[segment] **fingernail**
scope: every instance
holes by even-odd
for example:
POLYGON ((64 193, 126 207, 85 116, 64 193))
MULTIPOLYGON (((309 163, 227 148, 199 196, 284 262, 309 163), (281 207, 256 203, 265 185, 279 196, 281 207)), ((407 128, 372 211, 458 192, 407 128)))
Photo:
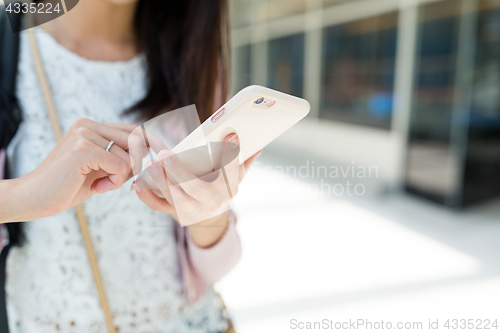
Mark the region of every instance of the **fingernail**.
POLYGON ((170 151, 166 150, 163 150, 158 153, 158 159, 165 165, 171 165, 172 163, 172 154, 170 151))
POLYGON ((135 190, 137 193, 141 193, 142 192, 142 188, 136 184, 133 185, 135 190))
POLYGON ((137 193, 135 189, 135 181, 134 183, 131 187, 130 190, 131 194, 135 195, 136 197, 137 195, 137 193))
POLYGON ((228 140, 230 147, 230 148, 235 149, 239 144, 239 139, 237 134, 233 134, 228 140))
POLYGON ((152 160, 147 160, 145 164, 146 169, 147 168, 152 165, 152 160))

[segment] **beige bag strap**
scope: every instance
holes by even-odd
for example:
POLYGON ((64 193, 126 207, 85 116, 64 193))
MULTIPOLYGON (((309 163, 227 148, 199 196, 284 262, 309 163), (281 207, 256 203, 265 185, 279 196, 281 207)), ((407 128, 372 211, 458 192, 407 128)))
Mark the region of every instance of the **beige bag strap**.
MULTIPOLYGON (((83 204, 76 205, 76 214, 85 245, 92 270, 96 286, 98 290, 101 306, 103 309, 109 333, 116 333, 116 329, 113 323, 112 316, 102 280, 89 230, 87 220, 84 211, 83 204)), ((44 98, 47 110, 56 139, 59 142, 63 135, 50 88, 38 49, 34 28, 27 31, 29 37, 30 45, 36 72, 44 98)), ((235 333, 234 327, 230 318, 228 318, 228 328, 226 333, 235 333)), ((223 308, 226 309, 224 302, 222 301, 223 308)))
MULTIPOLYGON (((112 315, 109 306, 104 286, 98 265, 86 218, 84 211, 83 204, 76 205, 76 215, 82 235, 91 267, 96 286, 99 294, 100 302, 104 312, 105 318, 109 333, 116 333, 116 329, 113 323, 112 315)), ((39 52, 34 28, 27 30, 29 38, 31 50, 35 66, 36 72, 43 95, 48 113, 56 139, 59 142, 63 135, 49 85, 39 52)))

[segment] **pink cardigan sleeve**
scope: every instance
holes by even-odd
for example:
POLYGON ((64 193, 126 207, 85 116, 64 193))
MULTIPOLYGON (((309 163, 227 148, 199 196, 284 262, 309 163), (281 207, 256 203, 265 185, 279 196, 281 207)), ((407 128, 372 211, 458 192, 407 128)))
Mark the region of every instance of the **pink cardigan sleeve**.
POLYGON ((6 151, 5 149, 1 149, 0 152, 0 180, 3 179, 4 179, 4 171, 5 165, 6 151))
MULTIPOLYGON (((5 224, 1 224, 0 227, 0 252, 6 244, 8 240, 8 235, 5 224)), ((5 163, 6 153, 5 149, 1 149, 3 150, 0 150, 0 180, 4 179, 4 173, 5 163)))
POLYGON ((224 234, 217 243, 208 248, 201 248, 194 244, 189 236, 189 230, 185 227, 177 226, 177 245, 179 260, 181 268, 184 291, 190 304, 194 304, 202 296, 207 285, 215 282, 219 280, 224 276, 236 265, 240 258, 241 254, 241 243, 235 227, 236 222, 236 218, 233 212, 229 210, 229 225, 224 234))
MULTIPOLYGON (((219 280, 224 276, 236 265, 241 255, 241 243, 235 227, 236 221, 236 217, 232 211, 229 211, 229 225, 221 239, 215 244, 208 248, 201 248, 197 246, 192 242, 187 228, 178 226, 177 229, 177 246, 179 259, 181 267, 184 290, 190 304, 194 304, 202 295, 207 285, 215 282, 219 280)), ((223 66, 219 63, 218 73, 220 79, 215 89, 214 104, 213 110, 217 110, 227 99, 223 91, 222 81, 226 78, 223 66)))

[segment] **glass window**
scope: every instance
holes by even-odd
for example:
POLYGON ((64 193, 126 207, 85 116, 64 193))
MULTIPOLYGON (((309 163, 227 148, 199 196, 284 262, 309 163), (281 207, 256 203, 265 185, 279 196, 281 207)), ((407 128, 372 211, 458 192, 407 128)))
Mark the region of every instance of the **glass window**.
POLYGON ((230 0, 230 7, 233 27, 237 28, 250 25, 253 22, 258 22, 286 17, 303 13, 307 10, 307 4, 308 0, 230 0))
POLYGON ((476 38, 476 44, 475 66, 473 76, 473 83, 472 104, 470 112, 468 139, 464 180, 464 203, 472 203, 500 195, 500 66, 500 0, 481 0, 480 5, 480 10, 478 14, 478 22, 476 38))
POLYGON ((307 0, 268 0, 266 11, 265 15, 267 19, 271 20, 277 18, 289 16, 305 12, 307 5, 307 0))
POLYGON ((419 194, 439 202, 445 203, 457 191, 458 183, 459 163, 458 158, 450 148, 451 119, 453 111, 458 38, 459 32, 461 1, 449 0, 421 6, 419 14, 419 31, 416 62, 415 85, 411 115, 407 161, 406 186, 409 191, 419 194))
POLYGON ((320 117, 335 120, 388 129, 390 128, 393 105, 394 74, 395 64, 398 14, 395 12, 390 13, 326 28, 324 32, 323 77, 323 87, 320 117))
POLYGON ((302 97, 303 93, 303 79, 304 57, 304 34, 299 34, 272 40, 269 43, 269 64, 268 83, 270 88, 274 89, 297 96, 302 97))
POLYGON ((247 86, 251 84, 251 45, 245 45, 240 47, 233 49, 232 53, 232 87, 233 93, 235 93, 247 86))
POLYGON ((253 14, 252 2, 255 2, 257 0, 230 0, 229 4, 231 23, 232 28, 238 28, 250 25, 252 22, 252 12, 253 14))
POLYGON ((357 0, 323 0, 324 5, 326 6, 334 4, 338 4, 344 2, 351 1, 349 2, 355 1, 357 0))

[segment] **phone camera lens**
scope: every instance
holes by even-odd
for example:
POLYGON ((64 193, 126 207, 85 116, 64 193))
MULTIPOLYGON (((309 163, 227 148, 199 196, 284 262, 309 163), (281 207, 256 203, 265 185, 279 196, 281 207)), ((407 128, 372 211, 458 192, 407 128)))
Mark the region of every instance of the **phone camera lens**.
POLYGON ((256 100, 255 103, 256 104, 261 104, 264 100, 264 98, 260 98, 256 100))

